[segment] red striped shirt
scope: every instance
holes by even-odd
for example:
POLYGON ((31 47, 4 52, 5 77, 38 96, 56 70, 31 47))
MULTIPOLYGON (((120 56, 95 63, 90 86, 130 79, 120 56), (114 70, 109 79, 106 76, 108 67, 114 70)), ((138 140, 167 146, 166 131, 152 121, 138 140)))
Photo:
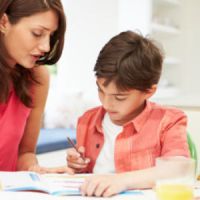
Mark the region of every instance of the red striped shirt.
MULTIPOLYGON (((117 137, 115 142, 114 159, 116 172, 121 172, 137 170, 151 167, 155 165, 155 158, 162 156, 189 156, 189 150, 187 142, 186 128, 187 120, 186 115, 181 111, 175 108, 169 108, 147 101, 146 107, 138 116, 128 123, 123 126, 123 130, 117 137)), ((83 116, 79 118, 77 129, 77 142, 78 146, 84 146, 86 150, 85 156, 91 159, 91 161, 86 171, 91 173, 104 142, 104 136, 102 128, 102 122, 105 112, 104 107, 96 107, 86 112, 83 116)))

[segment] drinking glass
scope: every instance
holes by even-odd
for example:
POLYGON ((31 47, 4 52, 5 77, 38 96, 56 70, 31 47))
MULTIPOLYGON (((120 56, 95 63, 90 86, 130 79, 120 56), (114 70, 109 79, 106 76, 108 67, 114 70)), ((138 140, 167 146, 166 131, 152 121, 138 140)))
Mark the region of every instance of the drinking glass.
POLYGON ((195 177, 195 162, 196 161, 191 158, 181 157, 175 156, 177 157, 161 157, 156 159, 156 170, 157 174, 156 185, 156 194, 159 200, 192 200, 194 197, 194 192, 193 192, 195 177))

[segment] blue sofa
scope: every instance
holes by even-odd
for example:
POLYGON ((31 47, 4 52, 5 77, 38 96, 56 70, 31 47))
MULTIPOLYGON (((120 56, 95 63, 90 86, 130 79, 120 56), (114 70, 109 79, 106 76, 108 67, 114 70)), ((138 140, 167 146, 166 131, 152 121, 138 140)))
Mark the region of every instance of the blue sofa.
POLYGON ((75 144, 76 142, 76 131, 75 129, 63 128, 55 128, 53 129, 41 129, 37 145, 36 153, 39 154, 53 151, 65 149, 71 147, 71 146, 67 141, 67 137, 70 137, 75 144))

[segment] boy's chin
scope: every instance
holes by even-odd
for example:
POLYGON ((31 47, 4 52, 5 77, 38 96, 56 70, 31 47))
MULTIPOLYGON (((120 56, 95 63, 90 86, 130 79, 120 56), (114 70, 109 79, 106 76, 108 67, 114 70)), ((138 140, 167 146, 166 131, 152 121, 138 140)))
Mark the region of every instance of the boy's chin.
POLYGON ((114 123, 116 125, 122 126, 124 124, 123 120, 110 118, 113 124, 114 123))

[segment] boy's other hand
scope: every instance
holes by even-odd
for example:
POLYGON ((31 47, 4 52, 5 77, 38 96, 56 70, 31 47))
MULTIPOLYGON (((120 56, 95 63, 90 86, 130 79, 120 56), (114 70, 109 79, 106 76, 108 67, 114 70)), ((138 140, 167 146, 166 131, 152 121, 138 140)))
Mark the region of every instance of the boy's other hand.
POLYGON ((88 165, 90 161, 90 159, 88 158, 83 157, 83 156, 85 152, 85 148, 82 146, 78 148, 78 152, 73 148, 69 148, 67 151, 67 156, 66 158, 68 167, 74 170, 75 173, 79 173, 84 172, 84 170, 88 165))
POLYGON ((85 181, 81 187, 81 192, 83 196, 90 196, 105 197, 109 197, 119 193, 123 191, 127 190, 127 177, 123 175, 123 173, 121 174, 116 174, 108 175, 110 174, 104 175, 96 175, 88 177, 85 181))

